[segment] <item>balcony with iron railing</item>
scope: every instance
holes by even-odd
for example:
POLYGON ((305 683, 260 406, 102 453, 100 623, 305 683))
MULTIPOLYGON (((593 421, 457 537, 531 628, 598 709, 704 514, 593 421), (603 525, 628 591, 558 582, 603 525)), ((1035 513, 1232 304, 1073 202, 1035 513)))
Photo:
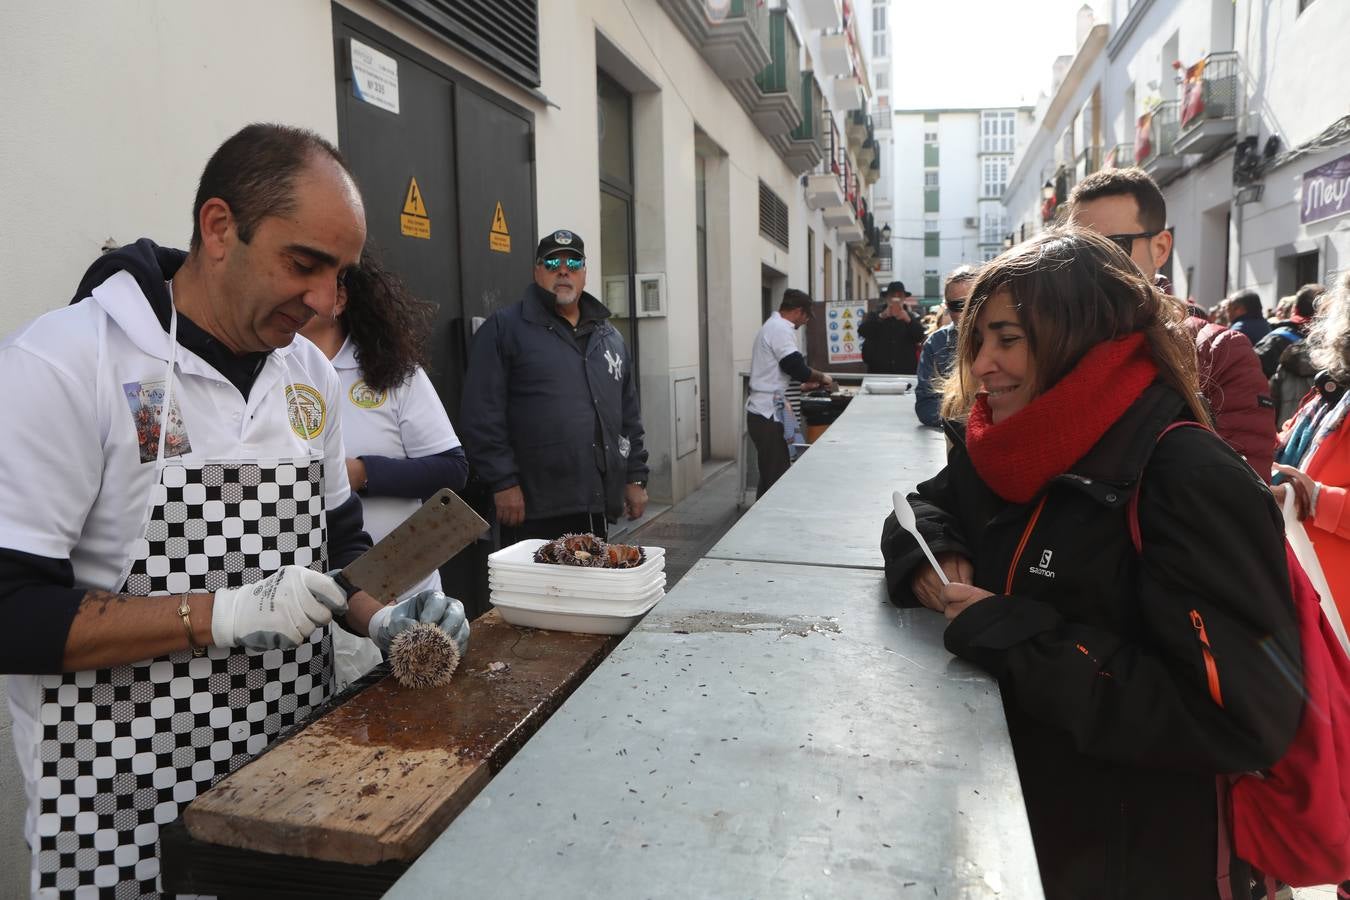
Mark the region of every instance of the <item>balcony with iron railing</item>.
POLYGON ((846 161, 837 131, 828 115, 823 115, 821 119, 824 152, 814 171, 802 177, 804 197, 808 208, 821 211, 826 225, 833 227, 851 218, 853 214, 848 199, 845 176, 846 161))
POLYGON ((731 0, 723 16, 713 16, 708 0, 658 0, 659 4, 668 14, 687 39, 724 81, 731 82, 753 78, 770 64, 769 10, 757 0, 731 0))
POLYGON ((859 179, 854 175, 851 182, 851 199, 853 216, 849 222, 838 227, 838 233, 839 239, 847 243, 854 244, 863 241, 866 235, 866 222, 869 216, 868 205, 859 179))
POLYGON ((1137 126, 1135 149, 1135 160, 1154 180, 1175 174, 1182 168, 1182 160, 1173 150, 1179 127, 1178 117, 1180 101, 1172 100, 1160 103, 1142 117, 1137 126))
POLYGON ((787 134, 771 136, 769 140, 789 168, 797 175, 810 171, 819 164, 824 154, 824 142, 822 138, 828 123, 829 111, 825 108, 823 95, 812 71, 801 72, 800 100, 802 113, 800 124, 787 134))
POLYGON ((1101 168, 1101 148, 1097 146, 1090 146, 1083 149, 1078 155, 1076 163, 1076 180, 1080 181, 1101 168))
POLYGON ((894 279, 894 261, 892 245, 884 242, 880 245, 880 251, 874 269, 876 278, 883 284, 894 279))
POLYGON ((869 164, 863 171, 863 177, 865 182, 869 185, 875 184, 881 177, 881 162, 879 154, 874 156, 869 164))
POLYGON ((801 47, 799 38, 785 8, 770 10, 769 27, 770 63, 751 79, 728 82, 728 88, 765 136, 771 137, 789 133, 801 123, 802 115, 799 102, 800 90, 800 63, 801 47))
POLYGON ((845 132, 850 149, 856 152, 861 146, 870 131, 870 118, 862 109, 853 109, 847 112, 845 123, 845 132))
POLYGON ((1186 70, 1182 86, 1183 92, 1179 117, 1179 129, 1173 149, 1176 154, 1205 153, 1218 147, 1236 134, 1239 109, 1242 100, 1239 55, 1234 51, 1212 53, 1186 70))
POLYGON ((1127 168, 1135 164, 1133 143, 1119 143, 1109 149, 1103 161, 1103 168, 1127 168))

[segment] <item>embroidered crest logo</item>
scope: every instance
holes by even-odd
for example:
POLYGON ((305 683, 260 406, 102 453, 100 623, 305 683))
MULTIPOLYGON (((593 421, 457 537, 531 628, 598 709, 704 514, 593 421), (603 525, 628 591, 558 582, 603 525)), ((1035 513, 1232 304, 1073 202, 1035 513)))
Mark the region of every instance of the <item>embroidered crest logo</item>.
POLYGON ((631 441, 625 436, 620 435, 618 439, 618 453, 625 459, 627 459, 631 450, 631 441))
POLYGON ((308 440, 318 437, 322 432, 326 423, 326 407, 322 396, 314 387, 303 384, 292 384, 286 386, 286 397, 290 424, 294 432, 303 439, 308 440))
POLYGON ((622 369, 623 361, 622 357, 610 350, 606 350, 604 356, 608 364, 609 370, 609 374, 617 381, 621 380, 622 376, 622 369))
POLYGON ((387 398, 387 391, 373 389, 362 379, 353 384, 349 392, 349 398, 353 404, 362 409, 376 409, 383 405, 387 398))

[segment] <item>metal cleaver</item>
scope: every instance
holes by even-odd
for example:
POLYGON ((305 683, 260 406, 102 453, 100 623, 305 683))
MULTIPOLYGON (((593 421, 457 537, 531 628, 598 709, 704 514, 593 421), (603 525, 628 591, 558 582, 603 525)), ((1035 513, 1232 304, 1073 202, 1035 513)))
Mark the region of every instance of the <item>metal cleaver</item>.
POLYGON ((382 602, 390 602, 421 581, 471 543, 490 526, 449 488, 443 488, 426 501, 421 507, 386 536, 340 572, 336 579, 349 593, 356 589, 363 590, 382 602))

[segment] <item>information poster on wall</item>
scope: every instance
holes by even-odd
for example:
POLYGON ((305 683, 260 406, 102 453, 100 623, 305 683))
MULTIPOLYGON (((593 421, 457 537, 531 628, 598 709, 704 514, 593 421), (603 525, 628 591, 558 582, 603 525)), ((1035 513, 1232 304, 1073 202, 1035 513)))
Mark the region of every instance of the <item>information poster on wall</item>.
POLYGON ((862 362, 862 339, 857 330, 866 313, 866 301, 856 301, 835 301, 826 303, 826 324, 828 344, 828 362, 832 364, 862 362))

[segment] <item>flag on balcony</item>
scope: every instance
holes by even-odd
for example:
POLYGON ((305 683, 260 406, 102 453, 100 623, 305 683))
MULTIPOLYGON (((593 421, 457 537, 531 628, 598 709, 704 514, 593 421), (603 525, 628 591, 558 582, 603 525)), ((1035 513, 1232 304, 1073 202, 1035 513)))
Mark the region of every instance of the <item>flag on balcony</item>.
POLYGON ((1151 127, 1153 112, 1149 111, 1140 116, 1137 124, 1135 146, 1135 164, 1140 164, 1152 154, 1151 127))
POLYGON ((1180 124, 1183 129, 1202 113, 1205 105, 1204 94, 1204 82, 1203 75, 1206 62, 1204 58, 1187 68, 1183 81, 1183 102, 1180 118, 1180 124))

